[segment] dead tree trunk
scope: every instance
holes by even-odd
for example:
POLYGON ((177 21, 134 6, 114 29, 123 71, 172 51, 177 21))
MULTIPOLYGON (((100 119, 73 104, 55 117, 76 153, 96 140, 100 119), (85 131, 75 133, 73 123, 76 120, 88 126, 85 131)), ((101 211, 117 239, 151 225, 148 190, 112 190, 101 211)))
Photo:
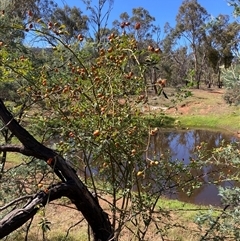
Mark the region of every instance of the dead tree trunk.
POLYGON ((0 118, 5 126, 7 128, 15 135, 22 144, 22 147, 5 146, 0 146, 2 150, 10 149, 28 156, 32 156, 45 161, 50 165, 56 174, 63 182, 56 187, 49 187, 49 192, 45 193, 41 192, 34 197, 21 209, 14 210, 6 216, 0 221, 0 239, 8 235, 22 225, 28 220, 35 215, 39 205, 36 205, 36 203, 45 205, 47 199, 52 200, 60 198, 62 196, 67 196, 83 215, 92 229, 94 238, 95 241, 102 241, 113 240, 113 230, 107 214, 101 208, 97 200, 80 180, 75 171, 60 155, 51 149, 46 147, 40 143, 21 126, 20 125, 6 108, 2 100, 0 98, 0 118))

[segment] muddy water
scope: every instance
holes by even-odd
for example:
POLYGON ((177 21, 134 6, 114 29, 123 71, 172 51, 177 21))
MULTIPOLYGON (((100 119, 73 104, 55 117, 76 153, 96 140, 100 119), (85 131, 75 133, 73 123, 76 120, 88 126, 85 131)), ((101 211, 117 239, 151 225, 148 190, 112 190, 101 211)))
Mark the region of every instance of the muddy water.
MULTIPOLYGON (((237 141, 236 137, 219 131, 199 130, 191 130, 179 131, 171 130, 167 131, 165 130, 160 132, 152 138, 150 148, 150 154, 154 155, 157 157, 164 153, 168 151, 171 157, 172 161, 176 160, 180 160, 187 164, 190 162, 190 158, 195 158, 195 147, 199 145, 202 141, 207 143, 207 149, 210 150, 213 148, 218 147, 223 139, 226 143, 237 141)), ((189 197, 184 193, 179 190, 175 190, 177 191, 168 196, 181 201, 189 202, 197 204, 203 204, 220 205, 220 198, 218 194, 218 189, 216 185, 210 184, 205 184, 200 188, 195 190, 193 194, 189 197)), ((234 183, 225 182, 220 185, 225 186, 230 186, 234 183)), ((206 167, 204 171, 207 173, 209 167, 206 167)), ((206 174, 205 178, 207 182, 208 177, 206 174)))
MULTIPOLYGON (((165 129, 158 132, 158 134, 152 137, 149 148, 149 158, 154 159, 155 157, 160 159, 161 154, 168 152, 170 157, 171 157, 171 161, 179 160, 183 161, 186 165, 190 162, 190 158, 196 159, 196 155, 195 150, 198 145, 203 142, 207 142, 207 149, 210 150, 219 146, 223 139, 227 144, 238 140, 231 135, 220 131, 198 130, 167 130, 165 129)), ((206 184, 195 190, 190 197, 180 190, 175 190, 170 194, 168 194, 168 197, 182 201, 198 204, 215 205, 220 205, 220 198, 218 194, 218 187, 214 185, 210 184, 206 184)), ((84 169, 84 166, 80 166, 78 170, 80 170, 78 174, 84 178, 91 176, 88 168, 84 169)), ((204 177, 204 181, 207 182, 209 177, 207 173, 211 167, 204 167, 206 168, 202 171, 207 174, 204 177)), ((98 166, 91 166, 91 173, 96 174, 99 172, 98 166)), ((220 185, 225 186, 231 186, 234 184, 229 182, 225 182, 220 185)), ((84 155, 78 152, 78 156, 84 157, 84 155)))

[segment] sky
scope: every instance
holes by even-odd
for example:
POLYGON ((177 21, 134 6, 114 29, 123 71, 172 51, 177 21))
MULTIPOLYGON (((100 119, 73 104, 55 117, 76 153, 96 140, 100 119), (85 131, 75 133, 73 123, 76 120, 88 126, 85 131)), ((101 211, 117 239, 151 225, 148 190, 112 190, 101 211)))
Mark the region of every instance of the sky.
MULTIPOLYGON (((148 10, 151 16, 155 17, 156 20, 154 24, 160 26, 161 29, 163 29, 165 23, 168 22, 170 23, 170 26, 175 27, 175 18, 178 12, 178 10, 184 0, 114 0, 114 5, 109 20, 111 24, 114 20, 118 20, 121 13, 126 12, 131 16, 131 10, 134 8, 142 7, 148 10)), ((227 5, 227 0, 198 0, 198 3, 206 9, 208 13, 212 15, 213 17, 217 17, 220 13, 232 16, 233 8, 227 5)), ((70 6, 76 6, 80 8, 84 13, 85 8, 81 0, 55 0, 61 7, 64 3, 70 6)), ((97 0, 92 0, 93 4, 99 1, 97 0)))

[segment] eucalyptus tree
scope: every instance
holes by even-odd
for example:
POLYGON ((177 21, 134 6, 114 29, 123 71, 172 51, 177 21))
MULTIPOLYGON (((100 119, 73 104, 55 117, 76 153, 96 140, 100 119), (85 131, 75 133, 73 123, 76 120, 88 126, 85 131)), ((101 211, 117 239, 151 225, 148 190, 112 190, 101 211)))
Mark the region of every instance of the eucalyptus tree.
POLYGON ((238 18, 240 15, 240 1, 238 0, 229 0, 227 1, 230 6, 233 7, 233 15, 238 18))
MULTIPOLYGON (((62 39, 66 44, 70 44, 74 42, 77 38, 85 38, 88 30, 88 17, 85 15, 83 13, 79 8, 75 6, 73 7, 67 6, 69 5, 65 5, 62 7, 58 7, 54 9, 53 14, 49 15, 49 19, 50 23, 48 24, 52 23, 52 28, 56 27, 56 28, 61 30, 55 33, 62 35, 62 39), (65 32, 68 34, 63 34, 63 32, 65 32)), ((54 38, 52 38, 48 36, 50 44, 54 42, 54 38)), ((44 37, 48 37, 45 34, 44 37)))
MULTIPOLYGON (((25 47, 21 44, 25 41, 24 40, 26 33, 24 30, 24 27, 22 27, 23 20, 18 17, 13 15, 9 16, 9 11, 11 11, 9 7, 6 7, 5 9, 1 11, 0 16, 0 26, 1 24, 0 33, 0 48, 7 45, 11 50, 13 54, 16 58, 18 50, 16 49, 21 49, 21 50, 26 52, 27 51, 25 47), (17 26, 19 27, 13 29, 12 26, 17 26)), ((19 86, 16 79, 7 80, 3 78, 4 72, 5 72, 4 68, 2 68, 3 63, 3 59, 1 59, 0 62, 0 89, 1 87, 0 96, 3 98, 14 101, 15 99, 17 102, 16 94, 16 90, 19 86)), ((0 50, 3 52, 4 54, 4 50, 0 50)))
POLYGON ((208 20, 210 16, 206 10, 199 4, 197 0, 185 0, 180 7, 178 13, 176 17, 176 25, 174 33, 175 38, 179 38, 181 42, 182 41, 187 41, 189 50, 187 51, 191 51, 193 56, 196 86, 199 88, 200 84, 203 65, 206 58, 206 54, 201 51, 199 47, 201 46, 206 35, 205 25, 208 20))
POLYGON ((154 25, 155 19, 149 12, 148 10, 143 8, 144 7, 140 7, 138 8, 133 8, 131 14, 130 16, 127 12, 125 12, 121 13, 119 17, 121 19, 119 20, 115 20, 113 23, 113 27, 119 31, 120 33, 122 29, 123 30, 127 30, 124 28, 126 27, 128 32, 134 35, 135 32, 135 28, 139 25, 140 26, 137 32, 137 37, 140 42, 142 42, 148 40, 153 39, 153 35, 157 32, 155 31, 159 31, 158 26, 154 25))
POLYGON ((183 46, 185 45, 179 43, 175 37, 175 29, 170 26, 167 22, 164 27, 164 31, 165 35, 164 39, 161 42, 161 48, 162 52, 161 56, 161 60, 159 64, 160 71, 163 78, 167 78, 170 85, 174 87, 179 87, 185 85, 186 81, 188 77, 188 70, 192 68, 191 57, 189 56, 189 52, 187 46, 183 46))
POLYGON ((238 22, 234 21, 230 23, 229 20, 229 16, 220 14, 218 17, 209 22, 207 29, 207 35, 205 41, 205 47, 207 54, 207 59, 214 72, 217 74, 218 86, 221 87, 221 83, 220 78, 221 71, 220 66, 224 66, 226 68, 230 67, 235 55, 238 51, 239 44, 238 44, 240 28, 238 22))
POLYGON ((58 5, 54 2, 56 1, 48 0, 10 0, 12 1, 5 0, 1 0, 0 5, 1 9, 7 11, 5 12, 9 11, 11 12, 11 16, 18 17, 21 19, 25 19, 27 18, 29 13, 35 18, 40 18, 45 17, 51 15, 51 14, 57 6, 58 5))

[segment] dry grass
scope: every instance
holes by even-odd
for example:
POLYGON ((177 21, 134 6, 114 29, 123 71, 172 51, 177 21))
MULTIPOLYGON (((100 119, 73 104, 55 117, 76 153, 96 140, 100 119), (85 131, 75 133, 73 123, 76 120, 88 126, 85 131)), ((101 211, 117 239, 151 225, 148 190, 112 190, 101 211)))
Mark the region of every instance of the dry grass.
POLYGON ((228 114, 234 111, 239 110, 239 107, 231 106, 225 102, 223 97, 226 90, 217 88, 215 89, 189 89, 193 95, 189 97, 180 101, 175 104, 173 103, 174 95, 176 91, 172 88, 166 88, 165 91, 168 95, 170 99, 165 99, 163 95, 158 96, 154 95, 149 98, 149 105, 155 107, 159 106, 169 108, 166 112, 167 114, 188 115, 197 115, 218 114, 228 114))
MULTIPOLYGON (((60 201, 47 205, 43 212, 40 211, 35 217, 32 223, 28 240, 41 241, 43 240, 42 235, 42 230, 39 224, 44 217, 51 222, 50 226, 51 230, 46 232, 46 240, 53 241, 67 240, 70 241, 88 241, 88 234, 89 230, 86 222, 78 211, 76 211, 73 205, 68 202, 65 198, 60 201)), ((193 208, 201 209, 201 207, 176 201, 172 202, 166 199, 161 199, 157 207, 154 217, 158 227, 153 223, 150 226, 147 232, 144 240, 166 240, 192 241, 199 240, 199 233, 197 226, 194 222, 194 218, 197 213, 196 211, 190 212, 188 210, 193 208), (168 211, 168 215, 163 215, 162 210, 168 211)), ((129 241, 140 241, 136 234, 138 229, 139 228, 129 221, 125 223, 125 227, 121 232, 118 240, 129 241)), ((17 241, 24 240, 24 233, 26 230, 26 225, 10 236, 8 240, 13 240, 17 241)), ((101 201, 101 205, 108 214, 111 214, 109 205, 105 202, 101 201)))

